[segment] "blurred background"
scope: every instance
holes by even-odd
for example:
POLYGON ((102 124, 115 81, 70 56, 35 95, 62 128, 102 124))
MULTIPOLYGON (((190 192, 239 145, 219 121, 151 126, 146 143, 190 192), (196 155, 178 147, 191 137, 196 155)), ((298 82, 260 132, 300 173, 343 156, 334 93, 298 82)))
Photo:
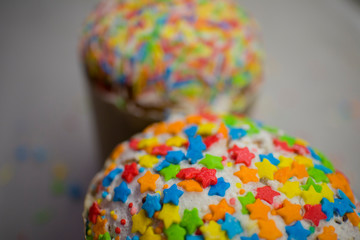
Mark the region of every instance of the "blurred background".
MULTIPOLYGON (((0 1, 0 233, 1 239, 29 240, 34 239, 83 239, 83 225, 81 215, 84 194, 91 178, 100 168, 99 148, 88 90, 79 61, 78 52, 78 41, 84 19, 96 4, 97 0, 16 0, 8 1, 0 1)), ((358 197, 360 193, 360 9, 358 2, 349 0, 307 0, 297 1, 281 0, 267 1, 237 0, 247 9, 252 12, 262 29, 266 58, 266 80, 252 116, 266 123, 286 130, 288 134, 302 137, 327 154, 334 164, 348 176, 358 197)))

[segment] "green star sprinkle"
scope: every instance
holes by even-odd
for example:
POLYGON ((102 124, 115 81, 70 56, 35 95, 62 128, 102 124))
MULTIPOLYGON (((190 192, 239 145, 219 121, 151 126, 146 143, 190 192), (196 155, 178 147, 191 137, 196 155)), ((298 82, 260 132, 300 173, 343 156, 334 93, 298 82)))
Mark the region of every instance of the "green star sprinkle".
POLYGON ((206 154, 204 159, 199 162, 201 164, 205 165, 207 168, 212 169, 216 168, 217 169, 223 169, 224 167, 222 163, 221 164, 222 158, 223 157, 213 156, 215 155, 206 154))
POLYGON ((169 179, 175 178, 177 174, 180 170, 180 165, 176 165, 172 164, 171 165, 161 170, 160 173, 163 177, 164 175, 165 181, 171 180, 169 179))
POLYGON ((238 197, 238 199, 242 205, 242 213, 245 214, 249 214, 249 212, 246 207, 246 205, 251 204, 255 202, 255 198, 252 192, 248 192, 245 196, 241 197, 238 197))
POLYGON ((324 182, 328 183, 329 181, 328 177, 326 176, 324 172, 318 169, 312 167, 308 169, 308 172, 309 176, 313 177, 315 180, 315 181, 319 183, 320 182, 324 182))
POLYGON ((279 140, 284 141, 289 145, 289 147, 295 146, 294 145, 296 140, 295 138, 288 135, 283 135, 279 137, 279 140))
POLYGON ((169 228, 164 231, 168 239, 169 240, 184 240, 186 234, 186 230, 183 228, 178 224, 172 224, 169 228))
POLYGON ((106 232, 106 233, 102 235, 103 234, 100 234, 98 239, 101 240, 111 240, 111 236, 110 236, 109 232, 106 232))
POLYGON ((314 151, 318 154, 318 157, 319 155, 321 161, 323 165, 333 171, 335 171, 335 169, 333 165, 323 153, 317 150, 314 151))
POLYGON ((302 189, 307 191, 310 187, 311 186, 313 186, 316 192, 320 193, 322 189, 322 186, 316 184, 312 178, 310 177, 309 177, 306 183, 306 184, 301 186, 302 189))
POLYGON ((197 208, 193 208, 191 211, 187 209, 184 210, 184 214, 182 219, 180 223, 180 225, 186 229, 188 233, 189 234, 193 234, 196 230, 199 227, 203 225, 203 222, 201 218, 199 218, 198 214, 198 210, 197 208))

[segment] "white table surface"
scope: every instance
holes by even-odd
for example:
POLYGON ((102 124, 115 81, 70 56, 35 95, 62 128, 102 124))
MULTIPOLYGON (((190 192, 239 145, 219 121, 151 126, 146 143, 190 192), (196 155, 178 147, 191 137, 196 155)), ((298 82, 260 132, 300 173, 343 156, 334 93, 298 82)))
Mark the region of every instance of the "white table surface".
MULTIPOLYGON (((0 238, 25 240, 40 239, 82 239, 82 197, 91 178, 99 168, 98 149, 87 89, 79 64, 77 50, 78 38, 84 18, 94 5, 96 0, 14 0, 0 2, 0 194, 0 238), (60 186, 55 189, 54 180, 60 186)), ((266 1, 240 0, 242 4, 253 13, 262 28, 264 44, 267 55, 266 68, 266 81, 253 114, 255 118, 284 129, 290 134, 304 138, 328 155, 337 167, 347 174, 356 193, 360 194, 360 91, 360 6, 349 0, 308 0, 296 1, 282 0, 266 1)))

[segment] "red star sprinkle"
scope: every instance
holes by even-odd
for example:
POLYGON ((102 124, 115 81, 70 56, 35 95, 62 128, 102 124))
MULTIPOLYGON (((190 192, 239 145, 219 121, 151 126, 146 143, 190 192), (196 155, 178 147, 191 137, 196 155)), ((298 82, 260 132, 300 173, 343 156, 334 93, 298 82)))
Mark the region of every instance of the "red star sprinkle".
POLYGON ((304 146, 298 144, 294 144, 293 148, 294 152, 301 155, 305 155, 310 154, 310 151, 304 146))
POLYGON ((206 137, 203 141, 207 148, 208 148, 215 143, 219 141, 219 136, 217 135, 214 135, 206 137))
POLYGON ((181 169, 177 175, 175 176, 181 179, 194 179, 200 172, 201 171, 195 168, 183 168, 185 169, 181 169))
POLYGON ((137 151, 135 150, 139 150, 138 145, 140 141, 141 140, 135 139, 131 139, 129 143, 129 146, 131 149, 137 151))
POLYGON ((273 203, 273 198, 276 196, 280 195, 279 193, 273 190, 272 189, 270 186, 263 186, 265 187, 257 188, 257 195, 255 197, 263 200, 271 204, 273 203))
POLYGON ((172 147, 170 146, 165 145, 167 144, 163 144, 153 147, 151 154, 155 155, 159 155, 163 156, 167 155, 168 151, 172 150, 172 147))
POLYGON ((243 148, 240 148, 236 145, 235 145, 230 149, 228 151, 231 159, 235 160, 235 164, 242 163, 243 163, 248 167, 250 166, 251 162, 251 160, 256 156, 252 153, 251 153, 247 147, 243 148))
POLYGON ((312 221, 317 227, 319 224, 320 220, 327 219, 327 215, 322 212, 321 208, 322 208, 321 204, 311 205, 308 204, 304 206, 306 212, 303 218, 312 221))
POLYGON ((91 222, 95 224, 97 219, 97 217, 100 213, 100 209, 97 203, 98 202, 93 202, 92 206, 90 207, 88 217, 91 222))
POLYGON ((216 174, 216 170, 214 169, 210 169, 203 167, 195 178, 195 180, 202 184, 203 188, 205 188, 209 186, 210 185, 215 185, 217 182, 216 174))
POLYGON ((122 175, 122 178, 128 182, 129 184, 133 179, 133 178, 139 174, 137 167, 137 165, 134 161, 132 164, 125 165, 124 171, 122 175))
POLYGON ((283 141, 279 141, 281 140, 275 138, 274 140, 273 138, 273 144, 277 147, 278 147, 283 150, 289 152, 293 152, 294 150, 288 146, 287 142, 283 141))

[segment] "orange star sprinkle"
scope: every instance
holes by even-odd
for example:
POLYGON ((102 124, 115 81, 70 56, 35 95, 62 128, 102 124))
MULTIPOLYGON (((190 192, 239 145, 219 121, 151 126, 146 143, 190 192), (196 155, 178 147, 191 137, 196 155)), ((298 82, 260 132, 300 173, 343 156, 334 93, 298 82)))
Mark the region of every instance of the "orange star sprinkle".
POLYGON ((159 175, 157 174, 153 174, 149 171, 147 171, 144 176, 140 177, 137 181, 140 185, 140 192, 143 193, 147 191, 155 191, 156 187, 156 182, 159 177, 159 175))
POLYGON ((183 121, 176 121, 174 122, 169 124, 168 127, 168 132, 172 134, 177 134, 184 128, 185 124, 183 121))
POLYGON ((330 227, 324 227, 323 229, 323 233, 321 233, 321 234, 317 236, 318 240, 337 240, 337 234, 335 232, 335 228, 332 226, 328 226, 330 227))
POLYGON ((281 216, 284 220, 284 222, 288 225, 295 221, 303 219, 300 213, 301 209, 301 205, 295 204, 293 204, 289 201, 285 199, 283 203, 283 207, 277 210, 276 211, 277 214, 281 216))
POLYGON ((221 134, 224 138, 228 138, 228 130, 224 123, 222 122, 219 127, 218 132, 218 134, 221 134))
POLYGON ((105 226, 107 222, 107 218, 103 219, 99 216, 97 217, 97 221, 93 228, 93 232, 95 233, 95 238, 96 238, 101 234, 105 234, 106 232, 105 226))
POLYGON ((282 183, 285 183, 290 177, 291 179, 291 171, 290 167, 285 167, 283 168, 282 168, 278 170, 274 173, 274 179, 282 183))
POLYGON ((281 231, 277 228, 275 223, 274 220, 262 221, 264 220, 259 220, 258 223, 260 230, 259 234, 257 235, 261 238, 263 238, 267 240, 274 240, 281 237, 282 235, 281 231))
POLYGON ((297 163, 295 160, 292 165, 292 169, 291 174, 293 176, 295 176, 299 179, 301 179, 305 177, 308 177, 308 175, 305 165, 297 163))
POLYGON ((155 124, 153 129, 154 135, 159 135, 165 133, 166 133, 167 129, 167 124, 163 122, 161 123, 159 123, 155 124))
POLYGON ((186 122, 190 124, 195 124, 197 125, 201 123, 202 117, 199 115, 191 115, 186 118, 186 122))
POLYGON ((347 213, 346 215, 350 221, 353 225, 354 226, 358 226, 360 222, 360 217, 354 212, 350 213, 347 213))
POLYGON ((257 169, 251 169, 243 165, 240 167, 240 171, 235 172, 234 175, 238 177, 242 182, 246 184, 246 183, 251 182, 258 182, 259 180, 257 176, 256 175, 258 171, 257 169))
POLYGON ((222 199, 218 205, 209 205, 209 207, 212 213, 212 220, 218 221, 216 220, 222 219, 224 218, 226 213, 228 213, 233 214, 235 211, 235 209, 227 204, 226 200, 224 199, 222 199))
POLYGON ((116 160, 123 152, 124 151, 124 147, 122 143, 116 146, 116 147, 111 154, 111 157, 109 157, 113 160, 116 160))
POLYGON ((181 187, 187 191, 190 192, 202 192, 203 190, 203 189, 199 183, 196 181, 191 179, 189 180, 185 180, 178 183, 177 185, 181 187))
POLYGON ((327 174, 327 176, 329 179, 333 188, 339 189, 343 191, 350 199, 354 204, 354 196, 350 187, 348 181, 345 176, 341 173, 339 172, 335 172, 337 173, 327 174))
POLYGON ((268 220, 268 214, 270 210, 270 207, 263 203, 260 199, 256 199, 255 203, 246 205, 246 207, 250 212, 250 218, 254 220, 256 219, 263 220, 268 220))

